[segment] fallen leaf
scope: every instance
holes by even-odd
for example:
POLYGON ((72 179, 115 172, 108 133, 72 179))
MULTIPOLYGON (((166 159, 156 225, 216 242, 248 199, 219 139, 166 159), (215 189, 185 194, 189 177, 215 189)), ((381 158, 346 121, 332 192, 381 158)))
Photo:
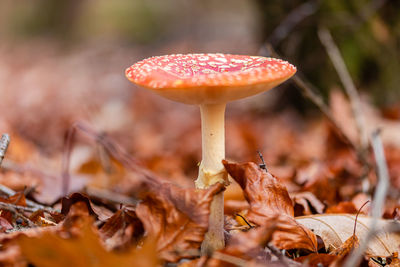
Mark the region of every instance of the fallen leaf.
POLYGON ((143 224, 139 219, 134 211, 124 208, 117 211, 113 216, 109 218, 106 222, 101 228, 99 232, 107 247, 111 249, 128 247, 130 245, 135 241, 138 241, 141 236, 142 238, 144 231, 143 224))
POLYGON ((15 205, 22 206, 26 206, 26 199, 24 194, 22 193, 24 192, 19 192, 7 198, 0 197, 0 202, 13 204, 15 205))
POLYGON ((224 213, 232 215, 244 210, 247 210, 249 207, 249 205, 247 201, 243 200, 244 201, 236 200, 228 200, 224 201, 224 213))
POLYGON ((391 267, 400 267, 400 261, 398 257, 398 252, 395 252, 395 254, 394 252, 390 258, 391 261, 389 265, 391 267))
MULTIPOLYGON (((376 108, 372 106, 368 99, 362 98, 361 101, 361 107, 365 121, 364 126, 368 136, 370 136, 375 129, 380 128, 383 130, 381 136, 382 140, 384 144, 393 145, 398 147, 400 144, 400 139, 398 134, 400 130, 400 124, 398 120, 392 120, 384 118, 376 108)), ((351 103, 346 98, 342 92, 338 90, 332 90, 330 97, 330 105, 332 110, 332 114, 336 121, 344 132, 353 142, 358 143, 358 135, 355 120, 351 108, 351 103)))
POLYGON ((155 250, 154 244, 149 243, 145 243, 141 250, 133 250, 128 253, 118 253, 107 251, 101 244, 100 239, 92 226, 92 220, 88 217, 82 227, 79 236, 70 238, 61 238, 58 234, 50 232, 44 232, 41 236, 35 237, 20 236, 17 241, 23 256, 31 263, 37 266, 43 267, 52 266, 68 267, 72 266, 76 267, 105 266, 141 266, 145 267, 150 266, 158 266, 158 262, 155 250))
POLYGON ((13 229, 13 225, 6 219, 2 217, 0 217, 0 232, 5 232, 7 230, 13 229))
MULTIPOLYGON (((26 201, 25 196, 22 191, 17 193, 9 197, 0 197, 0 202, 16 205, 21 206, 26 206, 26 201)), ((11 211, 6 209, 0 209, 0 218, 5 219, 11 225, 15 223, 15 217, 11 211)), ((6 227, 8 226, 4 223, 0 225, 4 226, 2 227, 6 227)))
POLYGON ((231 262, 230 263, 223 260, 224 255, 232 256, 237 259, 241 262, 246 262, 246 266, 252 263, 254 264, 259 263, 271 263, 272 256, 270 251, 264 250, 265 245, 271 240, 273 232, 275 229, 275 224, 267 224, 262 226, 255 229, 254 228, 246 232, 242 232, 235 234, 228 240, 225 248, 218 252, 223 255, 222 258, 213 258, 207 261, 207 266, 217 267, 218 266, 237 266, 231 262))
POLYGON ((295 193, 291 194, 291 199, 292 197, 294 204, 300 206, 303 210, 303 215, 309 215, 315 213, 323 213, 323 211, 325 206, 321 202, 313 193, 309 192, 298 192, 300 193, 295 193))
POLYGON ((66 215, 67 215, 70 210, 71 206, 78 202, 82 202, 85 203, 90 214, 96 217, 97 219, 97 215, 94 211, 91 206, 91 203, 88 197, 80 193, 74 193, 68 197, 61 198, 63 199, 61 201, 62 205, 61 214, 66 215))
POLYGON ((355 206, 354 203, 347 201, 343 201, 345 202, 341 202, 334 206, 328 207, 326 211, 326 213, 343 213, 354 214, 358 211, 355 206))
POLYGON ((296 222, 294 215, 293 203, 284 185, 275 177, 268 172, 262 169, 256 164, 251 162, 242 164, 230 163, 224 160, 223 163, 227 171, 231 176, 243 189, 245 198, 249 202, 250 208, 246 216, 248 220, 258 225, 263 225, 272 221, 276 223, 276 230, 273 235, 273 242, 276 247, 283 249, 290 249, 299 248, 306 249, 313 251, 317 251, 317 241, 316 237, 310 230, 296 222))
POLYGON ((147 235, 153 238, 157 241, 157 249, 161 258, 165 260, 174 262, 185 257, 193 258, 193 249, 198 250, 208 228, 209 207, 214 195, 223 190, 223 185, 218 183, 206 190, 183 189, 170 183, 149 179, 146 183, 148 190, 144 188, 143 201, 136 207, 136 213, 138 217, 142 222, 147 235))
MULTIPOLYGON (((296 217, 296 221, 312 230, 315 234, 321 237, 324 242, 327 251, 331 251, 339 247, 352 236, 355 222, 355 215, 343 214, 324 214, 320 215, 313 215, 300 217, 296 217)), ((399 250, 398 244, 400 244, 400 233, 390 233, 386 231, 387 227, 394 221, 382 219, 378 220, 377 229, 382 230, 381 232, 377 234, 373 240, 368 244, 367 253, 371 255, 388 256, 399 250)), ((361 243, 366 234, 370 231, 369 226, 371 221, 370 217, 359 215, 358 217, 356 235, 361 243)))
POLYGON ((313 267, 319 267, 324 266, 322 267, 327 267, 339 258, 339 257, 340 256, 321 253, 313 253, 311 254, 306 256, 302 256, 295 259, 296 262, 300 262, 305 264, 306 266, 313 267))
POLYGON ((352 235, 339 247, 334 250, 329 254, 334 255, 335 255, 343 257, 347 255, 354 249, 358 247, 359 247, 359 240, 356 235, 352 235))

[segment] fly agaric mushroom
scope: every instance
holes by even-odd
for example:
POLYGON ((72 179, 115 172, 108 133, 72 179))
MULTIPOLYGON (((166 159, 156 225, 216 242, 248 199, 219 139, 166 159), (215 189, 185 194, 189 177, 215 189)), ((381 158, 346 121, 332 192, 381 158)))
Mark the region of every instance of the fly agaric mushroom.
MULTIPOLYGON (((227 183, 227 175, 221 162, 225 157, 225 140, 224 115, 227 102, 243 98, 263 92, 272 88, 290 78, 296 72, 296 68, 288 62, 278 59, 253 56, 222 54, 176 54, 149 58, 136 63, 126 70, 126 76, 131 82, 151 90, 160 95, 171 100, 188 104, 199 105, 201 113, 202 145, 202 159, 199 169, 199 174, 195 183, 197 188, 205 189, 216 183, 227 183)), ((207 254, 224 247, 224 222, 223 191, 214 197, 210 207, 209 228, 202 245, 202 253, 207 254)))

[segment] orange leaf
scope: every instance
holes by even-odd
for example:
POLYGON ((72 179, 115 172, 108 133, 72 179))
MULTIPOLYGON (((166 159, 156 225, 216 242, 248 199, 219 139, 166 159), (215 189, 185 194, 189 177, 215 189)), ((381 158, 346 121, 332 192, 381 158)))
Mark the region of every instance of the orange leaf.
POLYGON ((145 243, 141 250, 133 251, 126 253, 118 253, 107 251, 101 244, 99 237, 92 226, 92 220, 87 216, 78 237, 66 239, 53 232, 44 232, 41 236, 35 237, 30 237, 22 235, 16 240, 19 246, 23 255, 28 261, 36 266, 43 267, 51 267, 55 266, 64 267, 83 267, 94 266, 98 267, 115 266, 135 266, 137 267, 158 266, 158 262, 154 245, 150 243, 145 243))
POLYGON ((137 206, 136 211, 137 215, 142 222, 147 233, 151 237, 157 239, 157 249, 161 258, 170 261, 176 261, 184 257, 193 257, 193 253, 189 250, 198 250, 208 228, 209 209, 213 196, 223 190, 223 185, 219 183, 206 190, 183 189, 169 183, 165 183, 151 180, 146 182, 150 189, 145 194, 143 201, 137 206))
POLYGON ((272 221, 276 222, 276 230, 273 235, 273 242, 278 248, 285 249, 303 248, 313 251, 317 251, 317 240, 315 235, 307 228, 301 225, 295 221, 293 205, 286 188, 278 179, 266 171, 259 168, 256 164, 251 162, 242 164, 230 163, 224 160, 223 163, 229 174, 237 181, 244 191, 244 195, 250 206, 247 216, 245 217, 255 224, 262 225, 272 221))

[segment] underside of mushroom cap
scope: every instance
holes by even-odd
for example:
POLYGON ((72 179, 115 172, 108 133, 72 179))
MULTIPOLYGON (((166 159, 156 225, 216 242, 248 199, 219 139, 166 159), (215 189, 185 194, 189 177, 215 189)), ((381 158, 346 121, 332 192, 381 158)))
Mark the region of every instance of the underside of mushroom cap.
POLYGON ((278 59, 255 56, 251 56, 224 54, 177 54, 149 58, 138 62, 126 70, 126 76, 132 82, 146 88, 150 89, 166 98, 176 101, 188 104, 210 104, 223 103, 247 97, 271 89, 294 75, 296 68, 288 62, 278 59))

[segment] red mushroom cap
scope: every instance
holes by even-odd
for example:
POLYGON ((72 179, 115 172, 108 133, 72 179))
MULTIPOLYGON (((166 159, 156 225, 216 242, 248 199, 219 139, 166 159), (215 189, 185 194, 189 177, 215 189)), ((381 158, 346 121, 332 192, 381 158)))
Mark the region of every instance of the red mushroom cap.
POLYGON ((247 97, 270 89, 285 81, 295 74, 296 68, 288 62, 278 59, 255 56, 236 55, 226 54, 176 54, 149 58, 136 63, 126 70, 126 77, 132 82, 146 88, 150 89, 159 94, 172 100, 189 104, 210 104, 223 103, 247 97))

